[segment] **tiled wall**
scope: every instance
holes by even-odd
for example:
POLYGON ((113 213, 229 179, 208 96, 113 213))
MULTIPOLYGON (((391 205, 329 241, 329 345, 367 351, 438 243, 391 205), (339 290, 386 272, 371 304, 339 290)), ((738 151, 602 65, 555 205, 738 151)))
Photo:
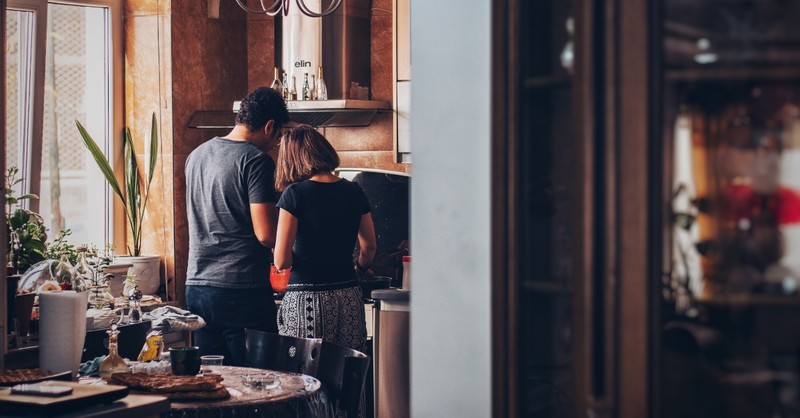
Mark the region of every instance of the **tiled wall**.
MULTIPOLYGON (((143 252, 164 254, 164 268, 168 298, 182 303, 188 251, 188 231, 186 222, 184 165, 187 155, 197 146, 213 136, 226 134, 227 130, 192 129, 187 127, 190 118, 196 110, 227 110, 250 89, 270 83, 275 60, 275 26, 273 18, 261 15, 246 14, 231 0, 220 0, 219 18, 209 18, 209 7, 214 0, 125 0, 125 86, 126 121, 140 138, 148 132, 150 114, 155 110, 159 119, 162 148, 146 219, 143 252)), ((322 131, 340 152, 343 167, 361 167, 408 171, 408 165, 395 164, 392 113, 377 114, 372 126, 357 128, 327 128, 322 131)), ((372 99, 392 102, 392 0, 373 0, 372 36, 372 99)))

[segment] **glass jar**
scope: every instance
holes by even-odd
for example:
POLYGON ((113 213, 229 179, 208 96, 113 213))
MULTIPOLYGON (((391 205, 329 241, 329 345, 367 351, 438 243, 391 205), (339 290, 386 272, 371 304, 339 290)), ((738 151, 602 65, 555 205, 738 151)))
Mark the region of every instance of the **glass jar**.
POLYGON ((85 246, 81 246, 76 249, 78 256, 78 260, 75 269, 76 275, 72 285, 73 290, 80 292, 87 291, 93 283, 95 276, 94 269, 91 267, 86 259, 87 249, 85 246))
POLYGON ((59 261, 51 264, 50 266, 52 279, 58 282, 61 286, 61 288, 67 290, 72 288, 72 285, 76 278, 77 274, 75 269, 69 261, 68 257, 69 253, 67 252, 61 252, 59 261))
POLYGON ((113 309, 114 307, 115 298, 110 294, 110 286, 106 283, 101 283, 90 287, 89 292, 90 292, 88 301, 91 308, 100 309, 108 308, 113 309))
POLYGON ((130 298, 132 292, 138 288, 139 283, 139 279, 134 275, 126 275, 124 285, 122 292, 122 295, 126 300, 130 298))
POLYGON ((109 354, 101 363, 99 367, 99 373, 101 378, 106 380, 110 378, 113 373, 123 373, 128 372, 128 366, 124 359, 118 354, 118 336, 119 332, 116 325, 112 325, 110 330, 108 331, 109 337, 109 354))

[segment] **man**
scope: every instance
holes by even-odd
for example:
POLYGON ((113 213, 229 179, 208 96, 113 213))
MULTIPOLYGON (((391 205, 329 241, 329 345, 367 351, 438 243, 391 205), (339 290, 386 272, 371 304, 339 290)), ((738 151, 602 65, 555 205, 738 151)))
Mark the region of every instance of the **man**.
POLYGON ((186 289, 186 299, 189 310, 203 318, 207 325, 194 333, 195 342, 202 354, 224 354, 226 364, 243 365, 245 360, 245 327, 277 333, 276 310, 269 281, 269 267, 277 226, 276 193, 274 186, 275 164, 269 155, 278 145, 283 125, 289 121, 286 105, 281 95, 272 89, 262 87, 251 92, 242 100, 235 127, 226 136, 212 138, 191 152, 186 162, 187 213, 190 237, 186 289))

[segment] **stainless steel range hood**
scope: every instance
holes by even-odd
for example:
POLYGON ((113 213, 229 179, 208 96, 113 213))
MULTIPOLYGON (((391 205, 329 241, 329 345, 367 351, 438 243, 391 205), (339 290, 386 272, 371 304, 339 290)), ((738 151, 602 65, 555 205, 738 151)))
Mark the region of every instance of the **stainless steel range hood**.
MULTIPOLYGON (((385 101, 341 99, 341 100, 307 101, 288 101, 287 106, 290 118, 293 122, 306 124, 316 127, 361 127, 370 125, 378 112, 391 111, 391 104, 385 101)), ((199 111, 194 113, 189 123, 190 128, 210 129, 231 128, 235 125, 236 112, 238 111, 238 102, 235 101, 232 112, 220 111, 199 111)))
MULTIPOLYGON (((349 99, 350 95, 351 83, 358 83, 362 87, 369 86, 371 78, 370 33, 371 0, 347 0, 332 14, 320 19, 297 16, 299 10, 290 9, 293 13, 282 19, 281 67, 301 84, 304 73, 315 74, 318 66, 323 65, 329 100, 291 100, 287 102, 290 119, 295 122, 320 127, 359 127, 371 124, 377 112, 392 112, 392 104, 387 101, 349 99)), ((190 128, 232 128, 235 121, 235 113, 220 111, 197 111, 188 123, 190 128)), ((233 112, 238 111, 238 103, 234 103, 233 112)))
POLYGON ((311 101, 287 101, 290 119, 295 122, 302 123, 318 127, 345 127, 366 126, 370 124, 378 111, 391 111, 391 103, 383 101, 343 99, 339 100, 311 101))

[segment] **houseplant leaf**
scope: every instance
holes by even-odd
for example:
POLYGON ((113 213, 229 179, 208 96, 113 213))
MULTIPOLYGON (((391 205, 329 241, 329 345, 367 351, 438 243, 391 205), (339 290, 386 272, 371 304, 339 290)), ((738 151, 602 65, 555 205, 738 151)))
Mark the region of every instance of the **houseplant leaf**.
POLYGON ((101 150, 82 125, 77 120, 76 123, 86 146, 89 150, 108 183, 120 199, 123 206, 130 229, 132 241, 132 245, 128 247, 129 255, 139 256, 141 252, 142 222, 146 208, 151 182, 153 177, 159 149, 156 116, 153 112, 151 122, 149 171, 146 175, 146 182, 142 191, 142 184, 145 180, 142 176, 136 157, 134 142, 130 130, 127 126, 123 132, 123 138, 124 170, 121 187, 115 176, 112 168, 101 150))
POLYGON ((113 190, 122 201, 123 205, 127 205, 124 196, 117 181, 113 171, 104 154, 88 132, 80 122, 76 121, 77 126, 84 143, 107 181, 113 190))

